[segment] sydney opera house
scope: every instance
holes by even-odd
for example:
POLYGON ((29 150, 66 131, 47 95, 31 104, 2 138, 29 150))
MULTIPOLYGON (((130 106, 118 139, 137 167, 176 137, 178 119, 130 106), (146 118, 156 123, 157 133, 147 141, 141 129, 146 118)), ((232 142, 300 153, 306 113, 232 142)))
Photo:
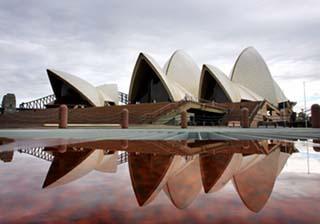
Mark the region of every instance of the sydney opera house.
MULTIPOLYGON (((293 103, 288 100, 283 92, 272 76, 265 62, 259 53, 253 47, 248 47, 241 52, 232 69, 230 77, 222 72, 219 68, 209 64, 204 64, 200 69, 190 56, 183 51, 179 50, 175 51, 165 64, 161 67, 150 55, 140 52, 133 70, 128 94, 119 93, 116 84, 106 84, 95 86, 77 76, 51 69, 46 70, 54 95, 19 105, 20 106, 19 116, 32 117, 31 111, 40 113, 36 117, 44 116, 44 111, 48 112, 47 119, 43 119, 40 123, 56 123, 50 112, 62 104, 66 104, 72 110, 71 120, 75 123, 116 123, 118 119, 95 119, 94 117, 104 113, 110 117, 116 117, 120 109, 127 108, 135 115, 136 119, 131 118, 131 123, 175 124, 179 122, 176 114, 184 110, 188 112, 189 122, 196 125, 238 125, 241 107, 249 108, 250 126, 257 126, 259 122, 290 122, 293 103)), ((2 105, 3 114, 10 109, 10 101, 4 99, 2 105)))

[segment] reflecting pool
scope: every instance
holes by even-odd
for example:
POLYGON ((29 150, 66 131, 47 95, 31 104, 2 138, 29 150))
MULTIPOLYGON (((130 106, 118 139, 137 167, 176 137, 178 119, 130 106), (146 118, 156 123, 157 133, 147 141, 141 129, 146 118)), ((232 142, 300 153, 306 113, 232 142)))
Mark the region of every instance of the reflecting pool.
POLYGON ((170 141, 152 140, 102 140, 77 143, 71 141, 60 144, 51 142, 45 147, 22 148, 10 151, 10 146, 15 140, 2 138, 0 148, 0 223, 53 223, 60 222, 105 223, 221 223, 229 222, 234 223, 320 223, 319 209, 320 195, 320 144, 316 141, 252 140, 232 141, 210 140, 174 140, 170 141))

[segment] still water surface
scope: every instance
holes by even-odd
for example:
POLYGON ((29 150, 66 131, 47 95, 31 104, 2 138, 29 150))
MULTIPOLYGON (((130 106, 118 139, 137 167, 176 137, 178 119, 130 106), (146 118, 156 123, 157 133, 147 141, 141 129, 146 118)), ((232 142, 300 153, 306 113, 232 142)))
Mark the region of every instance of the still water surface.
POLYGON ((274 140, 250 141, 215 141, 211 140, 169 141, 109 140, 74 144, 0 152, 0 223, 66 223, 70 222, 87 223, 254 223, 320 223, 320 145, 311 141, 298 141, 294 142, 274 140))

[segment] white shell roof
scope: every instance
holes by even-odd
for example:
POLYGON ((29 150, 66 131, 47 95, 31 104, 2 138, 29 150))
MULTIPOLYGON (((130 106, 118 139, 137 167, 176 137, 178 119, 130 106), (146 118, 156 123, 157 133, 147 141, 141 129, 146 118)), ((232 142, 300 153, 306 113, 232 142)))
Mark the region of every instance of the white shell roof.
POLYGON ((241 99, 239 92, 239 91, 237 88, 225 74, 219 69, 214 66, 206 64, 202 67, 200 86, 199 90, 200 92, 203 85, 204 85, 203 80, 206 71, 212 76, 221 87, 224 91, 225 93, 232 102, 239 102, 241 99))
POLYGON ((288 101, 287 97, 286 97, 281 89, 278 84, 274 81, 274 85, 277 99, 277 102, 280 102, 278 103, 288 101))
POLYGON ((140 66, 142 60, 144 60, 151 67, 162 83, 172 101, 179 101, 183 99, 186 95, 190 96, 194 98, 194 96, 190 93, 178 83, 176 81, 169 78, 154 59, 150 56, 149 55, 144 53, 140 53, 136 63, 132 77, 130 84, 129 95, 129 99, 130 101, 132 92, 133 88, 133 85, 137 82, 136 78, 136 74, 139 66, 140 66))
POLYGON ((233 68, 231 75, 231 79, 232 81, 240 84, 266 99, 273 104, 276 105, 279 103, 287 100, 282 91, 278 85, 273 79, 267 66, 265 62, 259 53, 252 47, 248 47, 242 51, 237 60, 233 68))
POLYGON ((264 100, 264 98, 247 88, 240 84, 236 83, 233 84, 239 87, 238 88, 241 99, 245 100, 256 101, 260 101, 264 100))
POLYGON ((196 98, 198 98, 198 92, 200 77, 200 70, 196 63, 193 60, 187 53, 182 50, 176 50, 172 55, 163 68, 163 70, 166 75, 170 80, 174 81, 182 86, 190 93, 196 98))
POLYGON ((201 89, 205 83, 203 83, 203 80, 206 72, 208 72, 216 81, 221 87, 231 102, 240 102, 241 100, 260 101, 264 99, 249 89, 238 83, 233 82, 220 70, 214 66, 206 64, 204 64, 202 69, 200 81, 199 94, 200 96, 201 90, 201 89))
POLYGON ((115 84, 106 84, 98 86, 96 88, 99 93, 100 96, 100 100, 104 102, 104 101, 113 102, 116 104, 119 104, 118 89, 117 85, 115 84))
POLYGON ((73 87, 75 89, 89 101, 92 105, 93 106, 104 106, 104 101, 115 102, 117 105, 118 101, 118 97, 115 98, 115 95, 118 94, 117 88, 115 84, 108 84, 101 86, 97 87, 97 88, 88 82, 78 77, 65 72, 55 70, 51 69, 48 69, 48 75, 50 75, 49 72, 65 82, 69 85, 73 87))

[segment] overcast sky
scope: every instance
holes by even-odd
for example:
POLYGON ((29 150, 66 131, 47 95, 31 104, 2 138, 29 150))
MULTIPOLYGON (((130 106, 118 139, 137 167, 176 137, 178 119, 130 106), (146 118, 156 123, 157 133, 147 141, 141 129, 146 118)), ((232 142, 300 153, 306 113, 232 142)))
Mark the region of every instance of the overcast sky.
POLYGON ((273 76, 289 99, 298 103, 297 110, 303 106, 303 80, 306 84, 308 105, 320 101, 320 0, 293 0, 217 1, 165 1, 137 0, 133 1, 107 0, 74 1, 20 0, 0 0, 0 96, 12 91, 16 95, 18 102, 32 100, 52 93, 46 73, 46 68, 52 68, 76 75, 95 85, 117 82, 121 91, 127 92, 133 68, 139 52, 149 53, 162 66, 175 49, 183 49, 195 60, 199 67, 206 63, 214 65, 229 75, 238 54, 247 46, 254 46, 265 59, 273 76))

